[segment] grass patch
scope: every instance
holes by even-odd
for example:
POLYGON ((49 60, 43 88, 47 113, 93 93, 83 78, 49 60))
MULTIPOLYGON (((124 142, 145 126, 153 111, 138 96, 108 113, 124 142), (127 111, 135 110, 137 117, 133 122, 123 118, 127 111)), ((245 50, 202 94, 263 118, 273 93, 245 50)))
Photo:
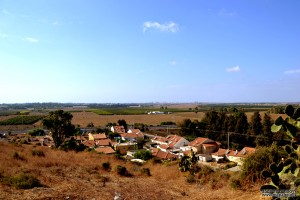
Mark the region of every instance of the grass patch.
POLYGON ((30 189, 35 187, 39 187, 42 186, 39 180, 32 175, 30 174, 29 174, 22 173, 15 176, 2 178, 3 183, 14 187, 17 189, 30 189))
POLYGON ((31 152, 33 156, 44 157, 45 157, 45 155, 43 151, 41 150, 32 150, 31 152))

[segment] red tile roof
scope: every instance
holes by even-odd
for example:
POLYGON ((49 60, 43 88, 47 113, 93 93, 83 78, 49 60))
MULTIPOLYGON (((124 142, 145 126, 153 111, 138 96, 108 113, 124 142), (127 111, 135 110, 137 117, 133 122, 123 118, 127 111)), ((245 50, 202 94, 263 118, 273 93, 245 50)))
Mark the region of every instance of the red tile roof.
POLYGON ((114 130, 114 132, 119 133, 125 133, 125 129, 124 126, 113 126, 114 130))
POLYGON ((120 137, 129 138, 137 138, 145 136, 143 134, 129 133, 124 133, 120 134, 122 136, 120 137))
POLYGON ((92 140, 85 140, 87 141, 83 141, 82 144, 86 146, 91 148, 95 146, 95 142, 92 140))
POLYGON ((161 149, 165 149, 166 150, 171 148, 169 146, 165 144, 163 144, 159 145, 160 150, 161 149))
POLYGON ((249 147, 245 147, 239 152, 238 152, 237 156, 241 157, 245 157, 249 155, 250 154, 254 153, 256 150, 257 149, 249 147))
POLYGON ((109 139, 103 139, 101 140, 97 140, 96 143, 97 146, 108 146, 113 142, 109 139))
POLYGON ((105 134, 92 134, 92 135, 94 139, 95 140, 106 139, 107 138, 105 134))
POLYGON ((95 149, 97 152, 107 154, 115 153, 115 151, 110 147, 99 147, 95 149))
POLYGON ((190 141, 189 146, 197 147, 207 141, 212 141, 208 138, 205 138, 199 137, 197 138, 191 142, 190 141))
POLYGON ((162 142, 167 143, 168 139, 164 137, 158 136, 155 137, 151 140, 162 142))
POLYGON ((227 150, 228 149, 219 148, 217 152, 212 153, 212 155, 220 156, 224 156, 226 154, 227 150))
POLYGON ((144 134, 139 130, 141 129, 131 129, 127 132, 129 133, 140 134, 144 134))
POLYGON ((163 159, 176 159, 178 156, 174 154, 167 152, 162 151, 159 149, 155 149, 152 151, 152 155, 155 157, 157 157, 163 159))

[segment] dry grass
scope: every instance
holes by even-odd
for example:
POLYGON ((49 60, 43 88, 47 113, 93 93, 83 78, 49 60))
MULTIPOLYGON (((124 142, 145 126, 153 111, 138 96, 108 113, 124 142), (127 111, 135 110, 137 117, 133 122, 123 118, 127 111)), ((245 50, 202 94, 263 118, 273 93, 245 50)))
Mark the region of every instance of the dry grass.
POLYGON ((248 191, 233 190, 224 184, 220 187, 212 188, 211 184, 202 185, 196 184, 187 184, 185 175, 179 172, 177 163, 165 164, 154 164, 150 161, 142 166, 116 159, 114 156, 101 155, 90 152, 82 152, 78 153, 72 152, 65 152, 58 150, 53 150, 47 147, 35 147, 31 145, 23 145, 21 146, 0 142, 0 171, 2 171, 4 176, 11 176, 22 172, 29 173, 38 178, 43 185, 42 187, 25 190, 19 190, 6 185, 0 184, 0 199, 67 199, 113 199, 115 192, 120 193, 126 199, 136 199, 140 200, 147 199, 248 199, 263 199, 260 194, 258 187, 248 191), (118 164, 126 167, 133 177, 122 177, 116 174, 115 168, 118 164), (102 163, 109 161, 113 169, 109 172, 102 169, 102 163), (44 151, 45 157, 32 156, 32 149, 44 151), (147 176, 140 172, 141 168, 149 168, 152 176, 147 176), (16 159, 12 157, 15 151, 24 159, 16 159))
POLYGON ((94 126, 104 126, 108 123, 110 122, 114 122, 116 123, 119 119, 123 119, 129 124, 137 123, 141 123, 151 125, 158 125, 162 122, 167 121, 171 121, 177 123, 182 122, 184 119, 189 118, 192 120, 201 120, 204 114, 205 113, 195 113, 191 112, 175 113, 171 114, 151 115, 100 115, 90 112, 74 112, 73 114, 72 112, 73 118, 72 123, 77 125, 77 124, 81 126, 81 127, 85 127, 91 122, 93 122, 94 126))

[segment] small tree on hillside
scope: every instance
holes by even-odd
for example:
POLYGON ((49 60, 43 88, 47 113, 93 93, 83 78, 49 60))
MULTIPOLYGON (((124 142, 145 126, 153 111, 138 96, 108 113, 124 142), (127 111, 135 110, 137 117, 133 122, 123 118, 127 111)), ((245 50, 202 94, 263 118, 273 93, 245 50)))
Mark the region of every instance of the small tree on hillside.
POLYGON ((50 131, 55 144, 56 149, 57 148, 64 142, 66 138, 74 134, 75 128, 75 127, 71 122, 72 118, 72 114, 68 112, 64 112, 63 110, 52 111, 49 114, 46 118, 43 119, 42 123, 44 127, 50 131))

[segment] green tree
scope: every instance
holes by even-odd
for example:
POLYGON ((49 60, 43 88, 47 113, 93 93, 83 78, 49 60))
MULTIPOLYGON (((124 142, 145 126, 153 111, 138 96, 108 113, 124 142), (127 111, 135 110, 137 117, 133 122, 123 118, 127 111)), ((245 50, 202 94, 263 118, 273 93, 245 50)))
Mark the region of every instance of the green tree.
POLYGON ((126 132, 128 131, 127 122, 123 119, 119 119, 118 121, 118 125, 121 126, 123 126, 126 132))
POLYGON ((265 138, 265 144, 263 145, 268 146, 272 144, 272 140, 273 134, 271 131, 272 122, 271 118, 269 114, 265 113, 264 116, 262 124, 263 137, 265 138))
POLYGON ((247 117, 244 112, 237 112, 236 115, 236 121, 235 132, 237 133, 246 134, 248 129, 248 122, 247 117))
POLYGON ((72 114, 68 112, 64 112, 63 110, 56 110, 58 111, 54 111, 50 112, 48 116, 42 120, 43 127, 49 130, 54 141, 55 147, 58 148, 64 142, 66 138, 74 134, 75 130, 75 126, 71 123, 72 118, 72 114))
POLYGON ((151 159, 152 157, 152 153, 150 151, 143 149, 136 151, 135 155, 134 153, 134 158, 145 160, 145 161, 151 159))
POLYGON ((262 134, 262 128, 261 117, 258 111, 256 111, 251 118, 250 126, 249 127, 249 131, 250 135, 255 136, 260 135, 258 134, 262 134))

